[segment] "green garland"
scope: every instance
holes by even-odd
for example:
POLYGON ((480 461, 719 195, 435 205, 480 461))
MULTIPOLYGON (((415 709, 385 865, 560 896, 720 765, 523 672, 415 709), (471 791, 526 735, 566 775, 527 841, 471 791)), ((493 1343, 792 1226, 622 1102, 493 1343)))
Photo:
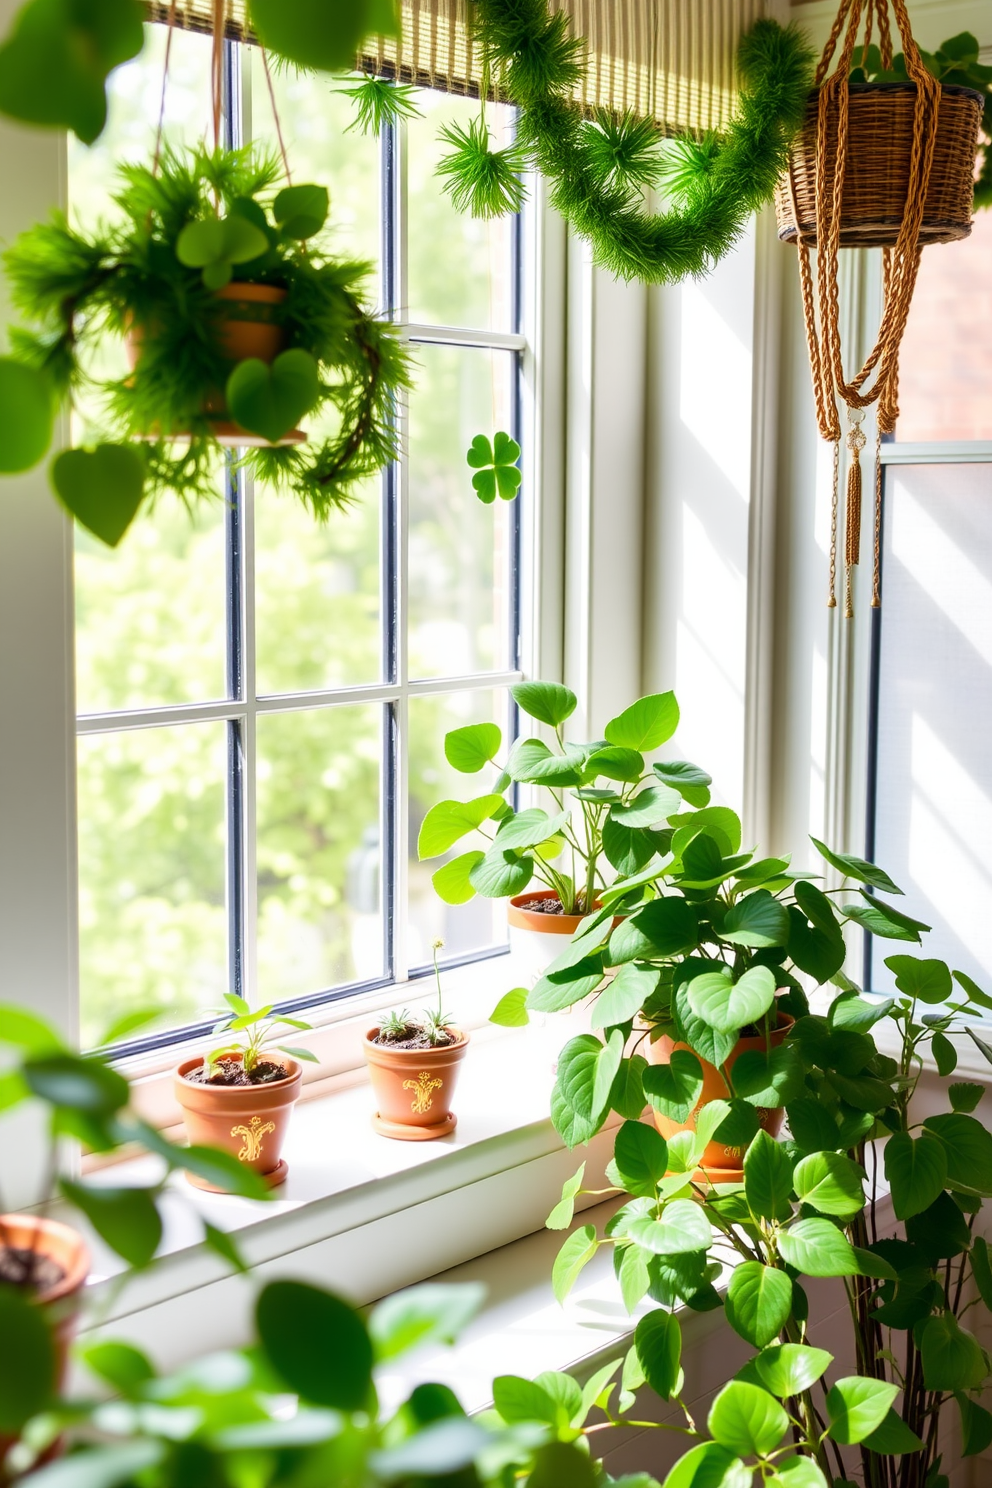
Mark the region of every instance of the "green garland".
POLYGON ((704 272, 736 243, 750 215, 769 198, 787 162, 790 143, 801 125, 811 84, 812 55, 800 30, 761 19, 740 41, 737 60, 741 84, 736 115, 724 137, 678 138, 667 158, 660 153, 656 131, 632 116, 586 121, 571 94, 581 74, 581 40, 570 36, 564 12, 549 13, 546 0, 474 0, 474 27, 487 72, 499 92, 521 108, 517 142, 507 151, 491 151, 487 129, 463 131, 441 168, 447 190, 482 217, 513 210, 521 165, 536 167, 549 182, 551 203, 592 246, 596 262, 623 279, 667 283, 704 272), (642 206, 642 190, 664 178, 673 204, 669 211, 651 215, 642 206))

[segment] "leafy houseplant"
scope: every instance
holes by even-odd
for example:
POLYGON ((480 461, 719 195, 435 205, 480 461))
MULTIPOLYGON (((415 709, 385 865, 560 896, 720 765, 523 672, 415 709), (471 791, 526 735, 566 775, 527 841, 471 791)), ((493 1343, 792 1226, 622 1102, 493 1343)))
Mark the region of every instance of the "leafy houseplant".
POLYGON ((451 1108, 460 1065, 469 1044, 469 1034, 455 1027, 444 1010, 437 955, 444 942, 438 938, 432 945, 437 1002, 415 1018, 406 1010, 390 1012, 364 1037, 364 1052, 377 1105, 372 1125, 382 1135, 404 1140, 429 1140, 448 1135, 458 1122, 451 1108))
MULTIPOLYGON (((973 1305, 992 1309, 992 1267, 980 1224, 984 1198, 992 1193, 992 1136, 973 1114, 983 1087, 966 1082, 947 1084, 947 1111, 919 1119, 912 1101, 928 1053, 945 1081, 954 1073, 963 1018, 992 1007, 992 1000, 965 974, 911 953, 888 956, 898 995, 868 999, 844 972, 843 918, 882 938, 918 944, 926 927, 878 896, 902 892, 878 866, 815 846, 849 887, 824 892, 781 860, 742 855, 732 812, 694 811, 676 830, 665 860, 617 882, 528 1000, 536 1008, 563 1007, 593 993, 592 1032, 572 1040, 561 1055, 551 1116, 569 1146, 587 1142, 613 1110, 621 1117, 608 1174, 623 1202, 600 1236, 589 1223, 571 1231, 554 1266, 554 1285, 560 1299, 600 1246, 611 1246, 622 1298, 631 1312, 646 1298, 657 1304, 639 1319, 623 1372, 621 1400, 645 1380, 666 1400, 682 1403, 680 1308, 725 1310, 726 1323, 757 1352, 718 1396, 703 1429, 683 1406, 687 1454, 668 1476, 670 1488, 750 1482, 754 1470, 773 1488, 848 1488, 857 1458, 865 1488, 946 1488, 937 1444, 942 1412, 954 1402, 965 1456, 992 1445, 992 1415, 978 1398, 992 1374, 992 1361, 961 1319, 973 1305), (809 1320, 805 1277, 841 1280, 849 1303, 856 1374, 838 1377, 809 1320), (710 1169, 707 1149, 714 1140, 744 1153, 737 1175, 710 1169), (768 1037, 777 987, 794 1022, 777 1048, 768 1037), (760 1122, 759 1108, 785 1107, 789 1134, 778 1142, 760 1122), (671 1040, 667 1062, 650 1064, 637 1049, 661 1029, 671 1040), (766 1045, 731 1057, 742 1025, 756 1025, 766 1045), (798 974, 832 990, 811 1013, 798 974), (705 1064, 717 1067, 726 1085, 720 1098, 706 1100, 705 1064), (872 1031, 885 1020, 892 1031, 883 1052, 872 1031), (647 1103, 670 1137, 640 1119, 647 1103), (726 1265, 733 1268, 725 1293, 714 1285, 726 1265), (620 971, 604 985, 608 964, 620 971)), ((548 1221, 552 1228, 568 1228, 584 1171, 580 1167, 548 1221)), ((972 1035, 992 1063, 992 1048, 972 1035)))
POLYGON ((188 503, 217 493, 220 444, 249 445, 242 462, 260 479, 289 488, 321 519, 348 499, 358 481, 382 467, 395 453, 391 400, 408 381, 408 360, 391 327, 368 314, 362 305, 365 265, 333 260, 315 244, 329 209, 326 189, 301 185, 275 189, 280 167, 250 151, 198 150, 186 155, 165 154, 158 168, 125 165, 116 202, 124 221, 87 235, 58 216, 21 236, 5 257, 12 298, 30 327, 14 332, 15 367, 41 378, 55 400, 71 400, 83 389, 102 404, 93 448, 68 449, 53 462, 52 479, 60 498, 77 517, 110 544, 119 541, 142 501, 172 490, 188 503), (132 367, 124 377, 97 377, 90 360, 108 334, 126 338, 132 367), (328 417, 331 430, 311 449, 295 426, 304 415, 328 417))
MULTIPOLYGON (((173 1083, 190 1139, 220 1148, 261 1177, 271 1187, 283 1182, 289 1169, 280 1154, 293 1105, 299 1096, 302 1082, 301 1060, 316 1061, 310 1049, 279 1046, 283 1058, 265 1057, 264 1041, 279 1024, 306 1031, 311 1026, 303 1020, 274 1012, 271 1005, 253 1011, 247 1002, 235 993, 224 994, 230 1013, 214 1030, 239 1034, 241 1039, 180 1063, 173 1083)), ((198 1187, 216 1189, 210 1178, 191 1170, 188 1180, 198 1187)))
MULTIPOLYGON (((671 692, 642 698, 605 726, 604 739, 588 744, 566 743, 562 727, 578 705, 574 692, 556 683, 533 681, 510 688, 518 708, 553 731, 553 747, 534 737, 518 737, 511 746, 490 791, 467 802, 441 801, 427 813, 419 833, 418 850, 421 860, 440 857, 472 832, 486 838, 487 849, 473 848, 445 863, 433 874, 434 889, 447 904, 462 904, 477 894, 510 900, 510 924, 552 939, 551 957, 557 953, 562 932, 571 934, 605 888, 611 871, 635 874, 668 845, 673 831, 665 822, 680 804, 679 781, 686 798, 701 806, 709 800, 710 776, 687 762, 656 762, 649 770, 643 756, 671 739, 678 722, 678 707, 671 692), (552 815, 539 807, 516 810, 510 796, 518 784, 546 788, 556 809, 552 815), (524 893, 535 878, 542 889, 524 893)), ((486 722, 456 729, 445 735, 444 752, 453 769, 475 775, 496 761, 504 744, 499 726, 486 722)))

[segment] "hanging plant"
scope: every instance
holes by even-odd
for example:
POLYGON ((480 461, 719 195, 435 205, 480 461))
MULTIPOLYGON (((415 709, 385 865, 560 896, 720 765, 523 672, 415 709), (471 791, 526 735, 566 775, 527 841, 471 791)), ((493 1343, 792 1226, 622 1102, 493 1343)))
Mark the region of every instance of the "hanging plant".
POLYGON ((812 56, 799 30, 762 19, 742 38, 738 51, 740 94, 735 118, 724 136, 676 140, 672 158, 663 158, 654 126, 634 117, 585 119, 572 94, 581 73, 581 38, 572 38, 564 12, 549 12, 546 0, 475 0, 473 25, 483 56, 484 72, 498 94, 519 107, 517 141, 505 150, 494 150, 484 116, 471 129, 446 132, 453 149, 439 169, 456 204, 482 217, 517 211, 521 198, 520 171, 532 166, 547 178, 552 204, 592 246, 595 260, 621 278, 670 283, 705 271, 735 244, 752 212, 770 197, 788 158, 789 144, 802 122, 810 84, 812 56), (667 212, 654 214, 643 209, 642 190, 665 175, 673 204, 667 212))
POLYGON ((171 490, 188 503, 217 494, 217 456, 222 445, 242 448, 241 462, 261 480, 292 490, 319 519, 348 500, 357 483, 387 464, 395 452, 392 399, 408 382, 408 359, 392 328, 363 309, 364 265, 331 259, 314 244, 329 210, 326 190, 308 184, 277 189, 281 166, 250 151, 198 150, 185 155, 165 153, 158 167, 123 166, 116 202, 124 216, 121 225, 86 235, 58 215, 25 233, 5 256, 13 303, 30 324, 14 332, 15 366, 47 382, 56 400, 70 403, 81 390, 101 404, 100 431, 91 447, 64 452, 53 462, 53 484, 68 510, 106 542, 117 543, 142 502, 171 490), (109 333, 124 339, 132 368, 122 377, 90 378, 91 357, 109 333), (332 432, 311 446, 296 425, 301 419, 331 413, 332 432))

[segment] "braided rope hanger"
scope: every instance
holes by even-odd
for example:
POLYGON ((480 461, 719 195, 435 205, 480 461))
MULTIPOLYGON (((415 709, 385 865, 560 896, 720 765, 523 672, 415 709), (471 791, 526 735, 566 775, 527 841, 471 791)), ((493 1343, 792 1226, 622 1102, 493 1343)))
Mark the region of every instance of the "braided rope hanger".
MULTIPOLYGON (((845 617, 853 617, 852 570, 860 558, 862 488, 860 456, 867 439, 860 425, 866 408, 878 403, 876 418, 872 608, 880 605, 881 466, 880 443, 882 434, 894 431, 898 414, 898 356, 909 313, 922 251, 919 239, 933 159, 941 92, 939 83, 924 66, 911 32, 905 0, 891 0, 904 50, 908 74, 917 87, 907 200, 895 245, 883 249, 883 309, 876 342, 859 371, 848 380, 844 375, 840 330, 840 302, 838 277, 842 198, 847 160, 849 79, 860 24, 865 17, 865 55, 877 20, 883 66, 891 67, 892 43, 886 0, 842 0, 815 76, 818 97, 816 179, 816 229, 817 263, 815 286, 809 245, 799 236, 798 250, 804 316, 819 434, 834 446, 828 607, 836 607, 840 445, 842 430, 837 403, 843 402, 848 411, 848 446, 850 453, 845 511, 845 617), (845 26, 846 31, 835 71, 828 78, 827 71, 845 26), (831 169, 830 148, 832 135, 836 145, 831 169)), ((789 186, 795 208, 795 182, 790 164, 789 186)))

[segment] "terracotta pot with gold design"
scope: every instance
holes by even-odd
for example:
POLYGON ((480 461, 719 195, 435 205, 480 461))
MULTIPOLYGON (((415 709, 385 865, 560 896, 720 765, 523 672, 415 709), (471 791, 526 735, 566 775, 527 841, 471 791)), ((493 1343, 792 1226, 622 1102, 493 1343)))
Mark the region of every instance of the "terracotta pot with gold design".
POLYGON ((448 1029, 455 1041, 448 1045, 416 1049, 400 1048, 374 1042, 379 1029, 371 1028, 364 1038, 364 1051, 376 1104, 373 1125, 379 1134, 401 1140, 430 1140, 445 1136, 454 1130, 457 1120, 451 1108, 460 1065, 469 1044, 469 1035, 456 1028, 448 1029))
MULTIPOLYGON (((301 1092, 302 1066, 290 1056, 264 1051, 264 1060, 284 1067, 285 1077, 264 1083, 236 1086, 193 1082, 188 1076, 203 1065, 202 1056, 187 1060, 176 1069, 174 1087, 191 1145, 208 1145, 225 1150, 259 1174, 272 1188, 284 1182, 288 1169, 281 1152, 293 1105, 301 1092)), ((224 1191, 190 1172, 187 1180, 196 1186, 216 1192, 224 1191)), ((241 1063, 238 1055, 224 1055, 219 1063, 234 1065, 241 1063)))
MULTIPOLYGON (((656 1111, 652 1113, 659 1132, 666 1140, 681 1131, 695 1130, 697 1114, 704 1106, 715 1100, 725 1100, 731 1097, 723 1071, 696 1054, 702 1068, 703 1087, 696 1105, 686 1121, 678 1122, 656 1111)), ((742 1181, 744 1150, 727 1146, 717 1141, 710 1141, 705 1149, 701 1164, 702 1175, 713 1183, 742 1181)), ((691 1050, 690 1046, 664 1035, 649 1045, 646 1053, 649 1063, 667 1064, 674 1050, 691 1050)), ((733 1067, 740 1055, 747 1051, 765 1051, 766 1037, 760 1033, 739 1038, 723 1067, 732 1075, 733 1067)), ((773 1137, 777 1137, 783 1123, 784 1107, 771 1108, 757 1107, 760 1126, 773 1137)), ((770 1046, 775 1049, 782 1044, 793 1026, 795 1019, 780 1010, 776 1026, 770 1036, 770 1046)))

